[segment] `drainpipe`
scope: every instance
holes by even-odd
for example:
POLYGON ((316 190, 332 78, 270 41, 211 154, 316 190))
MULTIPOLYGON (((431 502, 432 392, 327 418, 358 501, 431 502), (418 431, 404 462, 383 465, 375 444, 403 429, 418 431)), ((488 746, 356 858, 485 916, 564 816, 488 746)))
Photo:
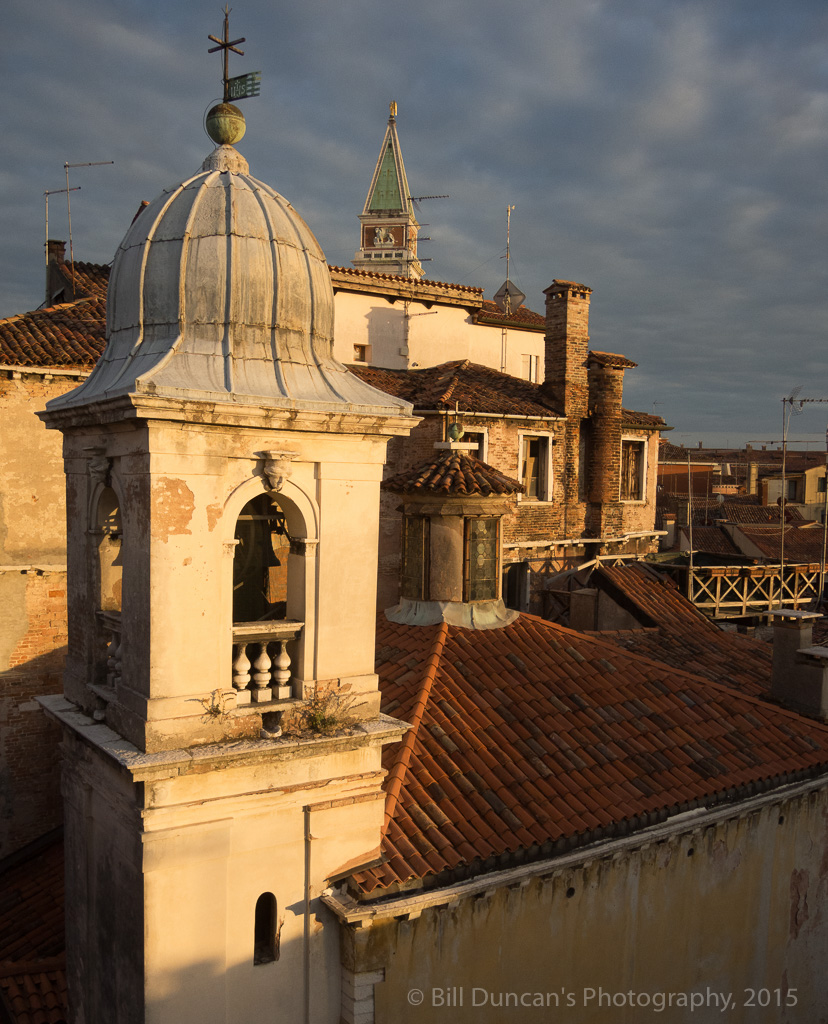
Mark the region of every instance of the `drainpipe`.
POLYGON ((310 980, 311 976, 310 963, 310 913, 311 891, 311 845, 312 837, 310 827, 311 806, 307 805, 303 808, 304 820, 304 842, 305 846, 304 859, 304 935, 303 939, 304 951, 304 1024, 310 1024, 311 1019, 310 1008, 310 980))

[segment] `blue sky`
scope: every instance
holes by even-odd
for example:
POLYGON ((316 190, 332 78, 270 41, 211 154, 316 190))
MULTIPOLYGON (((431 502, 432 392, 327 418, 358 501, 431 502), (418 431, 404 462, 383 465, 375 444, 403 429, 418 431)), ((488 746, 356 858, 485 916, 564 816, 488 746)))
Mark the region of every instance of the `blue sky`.
MULTIPOLYGON (((679 434, 709 431, 776 438, 781 397, 800 384, 815 397, 828 396, 828 196, 828 7, 823 3, 752 0, 514 0, 510 5, 483 0, 350 0, 277 4, 270 0, 237 0, 231 15, 231 35, 248 39, 230 71, 262 70, 262 96, 244 102, 248 133, 240 146, 254 173, 288 197, 313 228, 331 263, 348 264, 358 243, 358 220, 385 127, 390 99, 399 104, 398 127, 413 194, 451 194, 424 206, 428 276, 483 287, 490 297, 503 281, 506 205, 516 205, 512 220, 512 275, 535 310, 543 310, 543 290, 556 277, 582 281, 594 289, 591 320, 592 347, 626 354, 640 365, 627 375, 626 405, 663 414, 679 434)), ((63 164, 114 159, 115 165, 71 171, 75 258, 108 263, 140 202, 197 169, 211 146, 201 127, 204 111, 220 93, 220 58, 207 55, 208 33, 221 34, 222 6, 200 0, 11 0, 4 9, 5 150, 0 193, 0 317, 37 307, 43 295, 44 190, 64 187, 63 164)), ((65 196, 50 201, 50 235, 66 236, 65 196)), ((797 430, 821 432, 827 406, 813 405, 797 421, 797 430)))

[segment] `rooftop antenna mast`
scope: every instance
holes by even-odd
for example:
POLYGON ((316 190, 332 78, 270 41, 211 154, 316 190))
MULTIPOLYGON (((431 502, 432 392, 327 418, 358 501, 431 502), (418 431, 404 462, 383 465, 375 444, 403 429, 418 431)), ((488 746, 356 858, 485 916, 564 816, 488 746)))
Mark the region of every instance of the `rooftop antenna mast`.
POLYGON ((75 282, 71 215, 70 192, 78 189, 69 188, 69 169, 72 168, 111 165, 115 162, 111 160, 105 161, 78 163, 71 163, 65 162, 64 166, 66 178, 66 188, 60 191, 65 191, 67 195, 68 226, 70 253, 70 262, 72 281, 72 288, 74 294, 75 282))
POLYGON ((792 414, 800 415, 803 410, 805 404, 818 403, 828 403, 828 398, 799 398, 803 386, 798 386, 787 396, 782 398, 782 494, 780 498, 780 579, 779 602, 781 608, 784 601, 784 574, 785 570, 784 553, 785 529, 786 521, 785 508, 787 500, 786 471, 786 463, 789 423, 792 414))
MULTIPOLYGON (((494 297, 494 301, 507 318, 519 308, 526 296, 510 281, 510 229, 511 213, 515 209, 515 205, 507 205, 506 254, 506 280, 494 297)), ((501 362, 501 372, 506 372, 507 354, 507 343, 508 331, 505 322, 502 327, 501 362)), ((535 374, 533 369, 530 365, 530 379, 534 378, 535 374)))
POLYGON ((81 190, 81 186, 76 186, 70 190, 64 189, 46 190, 43 192, 45 200, 45 260, 48 267, 49 255, 48 251, 49 231, 49 196, 53 194, 63 194, 64 192, 81 190))

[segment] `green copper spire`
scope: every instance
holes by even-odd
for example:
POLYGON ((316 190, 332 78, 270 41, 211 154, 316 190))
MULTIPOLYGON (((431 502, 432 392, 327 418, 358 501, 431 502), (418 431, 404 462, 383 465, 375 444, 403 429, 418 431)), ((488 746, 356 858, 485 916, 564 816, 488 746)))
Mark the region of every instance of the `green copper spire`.
POLYGON ((391 212, 409 214, 411 210, 410 195, 401 149, 396 129, 396 103, 392 102, 390 106, 390 114, 385 135, 363 213, 391 212))
POLYGON ((421 278, 424 272, 417 256, 417 237, 419 225, 415 217, 396 127, 397 104, 392 101, 387 127, 364 207, 361 216, 361 245, 353 261, 354 266, 379 272, 421 278))

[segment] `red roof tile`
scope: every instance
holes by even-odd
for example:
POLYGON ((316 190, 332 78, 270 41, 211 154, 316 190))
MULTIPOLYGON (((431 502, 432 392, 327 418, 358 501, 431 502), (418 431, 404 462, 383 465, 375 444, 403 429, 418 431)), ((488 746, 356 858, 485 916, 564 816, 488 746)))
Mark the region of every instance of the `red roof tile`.
POLYGON ((522 305, 512 313, 507 315, 492 300, 484 300, 480 312, 475 319, 477 323, 485 324, 514 326, 537 330, 541 332, 545 330, 545 317, 533 311, 522 305))
POLYGON ((0 363, 15 366, 93 367, 105 348, 105 326, 106 318, 105 299, 93 297, 51 307, 0 320, 0 363))
POLYGON ((541 386, 466 360, 457 360, 432 367, 410 370, 394 370, 354 364, 348 368, 371 385, 413 403, 416 410, 433 410, 439 408, 454 408, 457 403, 461 411, 468 410, 505 415, 526 415, 549 419, 560 415, 551 405, 541 386))
POLYGON ((504 865, 502 858, 527 850, 549 856, 564 845, 642 826, 689 806, 713 803, 740 789, 746 794, 792 777, 828 771, 828 727, 703 678, 632 655, 596 637, 579 634, 525 614, 510 626, 482 633, 447 625, 416 627, 379 621, 377 666, 385 711, 413 723, 403 742, 385 752, 389 774, 384 864, 354 875, 354 884, 364 895, 451 878, 453 870, 476 871, 504 865), (399 665, 419 666, 402 678, 399 665))
POLYGON ((456 495, 511 495, 524 491, 523 485, 463 450, 439 449, 428 463, 400 473, 383 482, 383 488, 400 493, 456 495))
POLYGON ((47 836, 0 863, 0 992, 11 1020, 16 1024, 62 1024, 67 1015, 64 949, 64 888, 63 843, 59 832, 47 836))
POLYGON ((736 633, 724 631, 698 611, 680 592, 672 580, 645 563, 638 562, 616 567, 603 566, 593 571, 589 585, 602 588, 639 618, 644 629, 598 633, 625 649, 758 696, 769 691, 772 654, 770 645, 736 633))

